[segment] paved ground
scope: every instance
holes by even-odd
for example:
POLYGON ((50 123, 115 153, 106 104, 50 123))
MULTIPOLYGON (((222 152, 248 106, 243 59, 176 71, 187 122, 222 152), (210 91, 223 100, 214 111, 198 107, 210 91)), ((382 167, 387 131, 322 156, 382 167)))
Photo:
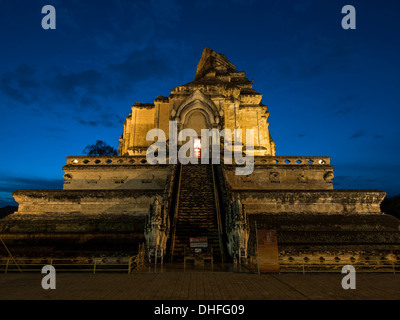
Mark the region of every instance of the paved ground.
POLYGON ((268 274, 260 275, 243 272, 228 272, 221 270, 210 272, 187 270, 168 270, 163 272, 150 270, 132 274, 122 273, 56 273, 56 290, 44 290, 41 286, 43 275, 39 273, 9 273, 0 275, 0 300, 127 300, 321 300, 400 300, 400 274, 380 273, 357 273, 356 278, 356 290, 344 290, 340 284, 344 275, 328 273, 296 274, 268 274))

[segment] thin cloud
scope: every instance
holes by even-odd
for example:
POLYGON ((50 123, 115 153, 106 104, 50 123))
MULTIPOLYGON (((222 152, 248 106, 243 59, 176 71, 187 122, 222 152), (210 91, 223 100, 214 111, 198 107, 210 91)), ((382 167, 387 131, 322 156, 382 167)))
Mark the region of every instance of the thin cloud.
POLYGON ((110 64, 109 69, 113 72, 115 76, 123 80, 125 84, 134 82, 143 81, 153 78, 160 79, 169 76, 174 70, 176 66, 175 64, 174 53, 169 50, 164 48, 162 49, 154 47, 148 47, 142 50, 133 50, 126 59, 119 63, 114 63, 110 64))
POLYGON ((346 115, 354 111, 354 106, 356 97, 353 95, 347 95, 345 96, 340 98, 332 105, 331 109, 334 110, 335 115, 342 116, 342 115, 346 115))
POLYGON ((39 84, 35 78, 36 72, 31 66, 25 64, 18 66, 15 70, 4 73, 1 77, 0 82, 0 88, 4 95, 10 99, 23 104, 29 104, 35 102, 37 99, 37 94, 36 94, 39 84))
POLYGON ((353 111, 353 108, 349 107, 345 107, 341 108, 335 112, 335 114, 340 116, 345 115, 347 115, 353 111))
POLYGON ((302 30, 303 34, 294 34, 286 39, 285 43, 289 44, 296 49, 296 55, 289 54, 278 57, 268 57, 263 61, 259 63, 260 67, 258 72, 268 73, 272 79, 278 79, 283 78, 286 82, 291 79, 301 80, 305 79, 309 79, 322 76, 333 72, 344 71, 348 72, 354 67, 347 64, 355 54, 354 48, 345 48, 334 39, 327 36, 316 35, 315 29, 311 28, 308 30, 302 30))
POLYGON ((351 136, 348 138, 352 139, 356 139, 362 137, 366 135, 366 132, 364 130, 360 130, 356 132, 351 136))
POLYGON ((106 127, 119 127, 122 122, 122 118, 115 114, 105 114, 107 113, 100 115, 101 124, 106 127))
POLYGON ((7 192, 0 192, 0 208, 7 206, 14 206, 18 205, 15 201, 11 194, 7 192))
POLYGON ((200 0, 196 1, 196 7, 199 8, 212 8, 210 7, 225 8, 223 9, 229 8, 233 6, 239 7, 242 6, 250 6, 254 4, 254 0, 221 0, 217 1, 213 0, 200 0))
POLYGON ((115 114, 101 114, 95 120, 75 119, 82 125, 94 127, 98 127, 102 126, 107 127, 119 127, 122 120, 120 117, 115 114))
POLYGON ((10 176, 0 177, 0 208, 9 205, 16 205, 12 193, 18 190, 61 190, 63 186, 63 179, 49 179, 38 177, 28 177, 10 176))
POLYGON ((85 70, 80 72, 73 72, 66 74, 59 73, 47 84, 52 88, 62 95, 69 101, 77 101, 81 90, 87 94, 95 94, 100 93, 103 81, 103 75, 99 71, 93 70, 85 70))
POLYGON ((34 177, 13 177, 4 177, 0 179, 0 192, 7 192, 11 193, 17 190, 45 189, 62 189, 63 183, 63 179, 49 179, 34 177))

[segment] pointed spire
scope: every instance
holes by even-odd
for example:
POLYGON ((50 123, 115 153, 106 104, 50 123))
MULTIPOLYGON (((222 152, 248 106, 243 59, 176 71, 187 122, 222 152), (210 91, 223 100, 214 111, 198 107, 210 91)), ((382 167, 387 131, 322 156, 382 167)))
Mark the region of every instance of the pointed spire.
POLYGON ((227 74, 231 72, 236 72, 236 67, 230 62, 228 60, 224 55, 218 53, 211 49, 206 47, 203 51, 202 56, 198 64, 194 81, 198 80, 210 73, 221 74, 227 74))

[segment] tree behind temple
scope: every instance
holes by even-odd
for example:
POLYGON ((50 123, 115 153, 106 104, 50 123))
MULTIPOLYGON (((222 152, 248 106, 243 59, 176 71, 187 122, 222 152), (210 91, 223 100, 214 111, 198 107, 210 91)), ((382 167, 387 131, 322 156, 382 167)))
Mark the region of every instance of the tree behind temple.
POLYGON ((87 145, 83 151, 83 154, 89 156, 117 156, 118 154, 117 150, 104 142, 105 141, 97 140, 96 143, 91 145, 87 145))

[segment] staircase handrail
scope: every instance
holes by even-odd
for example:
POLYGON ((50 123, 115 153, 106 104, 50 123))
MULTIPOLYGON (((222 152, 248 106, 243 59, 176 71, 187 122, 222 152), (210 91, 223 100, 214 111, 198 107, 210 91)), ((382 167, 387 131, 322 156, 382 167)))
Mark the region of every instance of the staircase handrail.
POLYGON ((179 164, 179 170, 178 187, 176 204, 174 212, 173 227, 172 246, 170 254, 171 258, 171 263, 173 259, 173 257, 175 246, 175 239, 177 220, 178 212, 180 195, 181 181, 182 168, 182 164, 179 164))
POLYGON ((222 232, 223 234, 222 227, 221 216, 219 202, 218 189, 217 191, 215 178, 214 167, 212 163, 211 165, 212 171, 213 185, 215 201, 216 211, 217 215, 218 233, 221 256, 222 263, 224 254, 222 242, 222 232))

